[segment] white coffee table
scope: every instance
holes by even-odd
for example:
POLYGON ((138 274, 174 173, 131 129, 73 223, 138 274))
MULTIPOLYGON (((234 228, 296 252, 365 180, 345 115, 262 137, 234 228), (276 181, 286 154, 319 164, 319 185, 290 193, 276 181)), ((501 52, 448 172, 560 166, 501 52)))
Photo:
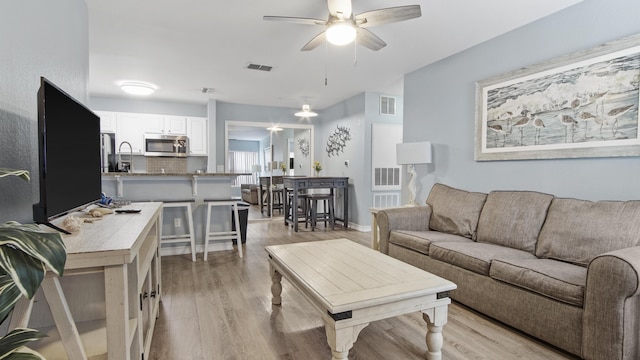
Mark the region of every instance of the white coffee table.
POLYGON ((454 283, 346 239, 267 246, 272 282, 272 304, 280 306, 282 288, 281 281, 282 275, 296 288, 308 297, 319 311, 324 321, 327 338, 333 354, 333 359, 347 359, 348 353, 360 333, 370 322, 417 311, 421 311, 427 324, 427 360, 438 360, 442 358, 441 350, 443 343, 442 328, 447 321, 447 310, 450 303, 449 292, 457 288, 454 283))

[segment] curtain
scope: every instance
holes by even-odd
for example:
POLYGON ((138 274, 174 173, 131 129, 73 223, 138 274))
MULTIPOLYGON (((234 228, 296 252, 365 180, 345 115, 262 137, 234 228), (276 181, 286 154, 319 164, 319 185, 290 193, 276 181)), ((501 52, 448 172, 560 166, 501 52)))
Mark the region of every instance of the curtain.
MULTIPOLYGON (((259 156, 258 152, 229 151, 228 166, 230 173, 252 173, 252 166, 259 163, 259 156)), ((253 174, 251 175, 247 175, 237 176, 232 182, 232 186, 240 186, 240 184, 253 184, 255 181, 253 174)))

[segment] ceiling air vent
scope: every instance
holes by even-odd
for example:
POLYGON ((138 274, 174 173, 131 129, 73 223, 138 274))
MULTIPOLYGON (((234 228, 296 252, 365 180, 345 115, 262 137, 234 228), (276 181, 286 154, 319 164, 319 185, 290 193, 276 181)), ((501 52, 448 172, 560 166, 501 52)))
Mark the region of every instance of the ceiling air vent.
POLYGON ((211 94, 215 92, 215 89, 214 88, 204 87, 202 89, 201 87, 201 92, 205 94, 211 94))
POLYGON ((253 70, 257 70, 269 72, 273 68, 272 66, 256 64, 251 63, 246 67, 249 69, 253 70))

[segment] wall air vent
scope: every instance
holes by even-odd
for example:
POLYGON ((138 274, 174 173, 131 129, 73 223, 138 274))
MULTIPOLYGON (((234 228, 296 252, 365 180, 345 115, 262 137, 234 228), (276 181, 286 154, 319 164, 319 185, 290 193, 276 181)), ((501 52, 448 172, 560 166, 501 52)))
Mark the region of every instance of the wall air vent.
POLYGON ((264 71, 269 72, 273 68, 272 66, 256 64, 250 63, 249 65, 248 63, 247 69, 264 71))
POLYGON ((395 97, 385 96, 380 96, 380 114, 383 115, 395 115, 396 111, 396 104, 395 106, 396 101, 395 97))

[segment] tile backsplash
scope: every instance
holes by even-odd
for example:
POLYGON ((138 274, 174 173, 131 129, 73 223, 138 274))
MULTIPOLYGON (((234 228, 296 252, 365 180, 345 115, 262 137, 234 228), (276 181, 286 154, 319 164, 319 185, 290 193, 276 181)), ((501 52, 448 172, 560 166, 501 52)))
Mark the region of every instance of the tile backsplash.
POLYGON ((187 158, 167 157, 147 157, 147 173, 162 173, 163 168, 165 173, 178 173, 182 174, 187 172, 187 158))

